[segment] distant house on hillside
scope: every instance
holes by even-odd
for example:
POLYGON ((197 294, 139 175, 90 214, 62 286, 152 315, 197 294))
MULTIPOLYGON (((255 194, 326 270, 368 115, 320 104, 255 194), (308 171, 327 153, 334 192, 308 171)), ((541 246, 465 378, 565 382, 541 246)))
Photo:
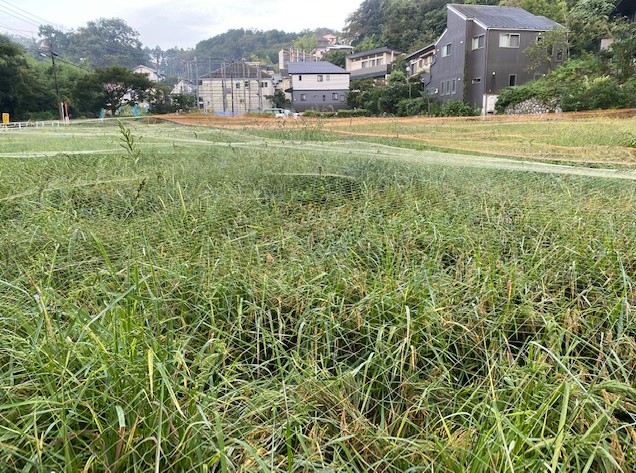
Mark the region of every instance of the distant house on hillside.
POLYGON ((288 67, 289 79, 289 89, 285 90, 291 95, 292 107, 299 112, 311 109, 324 110, 336 110, 347 108, 346 98, 349 90, 350 79, 347 71, 331 63, 324 61, 316 62, 300 62, 290 63, 288 67))
POLYGON ((143 65, 139 65, 133 69, 133 72, 146 75, 150 81, 155 82, 159 82, 164 79, 164 75, 159 73, 156 69, 143 65))
POLYGON ((195 91, 195 87, 191 82, 187 80, 181 79, 173 88, 170 95, 187 94, 193 94, 195 91))
POLYGON ((346 57, 346 69, 350 74, 350 80, 355 80, 371 78, 380 83, 386 81, 389 71, 389 67, 396 57, 402 54, 398 51, 385 47, 354 53, 346 57))
POLYGON ((210 73, 200 77, 198 85, 199 105, 203 112, 227 115, 240 115, 252 111, 257 112, 274 106, 268 96, 274 95, 274 88, 272 76, 255 66, 242 61, 238 61, 224 66, 210 73))
MULTIPOLYGON (((419 59, 429 70, 422 79, 428 94, 437 97, 440 101, 461 100, 481 108, 484 113, 493 112, 497 94, 501 89, 525 83, 548 72, 548 64, 530 70, 526 49, 542 39, 542 33, 563 26, 545 17, 534 15, 520 8, 480 5, 448 4, 447 9, 447 28, 434 44, 423 49, 420 54, 406 56, 410 63, 417 61, 418 67, 412 69, 411 75, 419 74, 419 59)), ((565 58, 565 48, 554 48, 552 52, 553 63, 561 63, 565 58)))

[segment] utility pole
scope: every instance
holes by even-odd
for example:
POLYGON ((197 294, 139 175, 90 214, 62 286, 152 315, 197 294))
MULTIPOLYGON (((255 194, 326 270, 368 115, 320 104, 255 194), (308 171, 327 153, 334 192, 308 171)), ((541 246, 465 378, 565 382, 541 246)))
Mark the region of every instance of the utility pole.
POLYGON ((54 78, 54 82, 56 95, 57 105, 61 121, 64 122, 64 111, 60 95, 58 79, 57 70, 55 59, 56 54, 54 53, 52 44, 49 43, 49 47, 52 61, 52 70, 54 78))
POLYGON ((198 66, 197 57, 195 54, 194 59, 195 76, 196 84, 196 102, 197 110, 201 109, 200 108, 200 100, 199 96, 200 92, 199 87, 199 79, 198 66))

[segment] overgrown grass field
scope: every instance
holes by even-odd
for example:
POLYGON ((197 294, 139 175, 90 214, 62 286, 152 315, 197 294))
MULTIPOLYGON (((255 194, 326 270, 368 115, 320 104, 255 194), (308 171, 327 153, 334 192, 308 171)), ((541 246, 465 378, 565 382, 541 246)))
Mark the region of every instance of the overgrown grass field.
POLYGON ((636 183, 630 173, 544 166, 433 153, 333 136, 317 126, 275 131, 125 124, 0 132, 0 471, 40 472, 211 471, 546 472, 627 472, 636 470, 636 329, 634 280, 636 276, 636 183))

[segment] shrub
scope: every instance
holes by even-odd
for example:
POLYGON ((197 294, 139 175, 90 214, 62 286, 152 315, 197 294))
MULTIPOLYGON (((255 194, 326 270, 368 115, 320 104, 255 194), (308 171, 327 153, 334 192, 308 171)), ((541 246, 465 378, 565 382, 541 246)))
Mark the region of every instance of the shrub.
POLYGON ((578 86, 562 96, 561 105, 564 111, 571 111, 603 109, 628 107, 630 100, 626 88, 621 87, 617 80, 608 76, 603 76, 590 79, 586 79, 580 82, 578 86))
POLYGON ((443 103, 440 108, 439 116, 449 117, 474 116, 478 114, 476 109, 462 101, 456 100, 450 100, 443 103))
POLYGON ((400 100, 397 105, 397 116, 412 116, 428 114, 430 109, 429 104, 430 104, 429 100, 421 98, 406 99, 400 100))
POLYGON ((506 88, 501 91, 498 97, 496 105, 496 113, 504 113, 508 107, 516 105, 537 96, 535 89, 530 86, 516 86, 514 87, 506 88))

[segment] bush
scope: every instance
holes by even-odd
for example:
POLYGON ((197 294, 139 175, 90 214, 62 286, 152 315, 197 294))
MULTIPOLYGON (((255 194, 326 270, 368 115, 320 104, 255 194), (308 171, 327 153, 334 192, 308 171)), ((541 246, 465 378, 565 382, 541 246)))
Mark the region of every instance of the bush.
POLYGON ((443 103, 440 108, 439 116, 448 117, 474 116, 478 114, 477 110, 470 105, 467 104, 462 101, 454 100, 450 100, 443 103))
POLYGON ((419 97, 421 98, 406 99, 400 100, 397 105, 397 116, 409 116, 424 115, 429 113, 430 107, 430 102, 428 99, 419 97))
POLYGON ((498 97, 496 105, 496 113, 504 113, 507 108, 526 101, 532 98, 535 98, 537 94, 535 90, 530 86, 517 86, 513 87, 507 88, 501 91, 498 97))
POLYGON ((627 87, 623 88, 616 79, 608 76, 603 76, 590 79, 586 79, 580 82, 579 87, 573 89, 562 97, 561 102, 561 106, 564 111, 573 111, 603 109, 618 108, 623 108, 630 105, 630 97, 627 92, 627 87))

